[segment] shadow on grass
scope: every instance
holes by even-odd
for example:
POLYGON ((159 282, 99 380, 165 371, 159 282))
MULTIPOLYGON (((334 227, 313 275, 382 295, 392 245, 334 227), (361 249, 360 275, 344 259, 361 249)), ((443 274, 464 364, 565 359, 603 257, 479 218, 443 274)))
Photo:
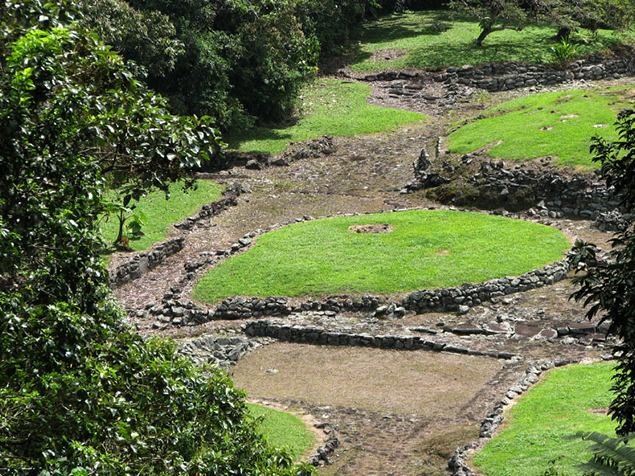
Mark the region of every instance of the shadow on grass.
MULTIPOLYGON (((552 60, 551 47, 557 42, 554 36, 542 35, 535 35, 528 41, 512 43, 503 38, 499 39, 495 34, 487 38, 485 44, 478 46, 474 41, 458 44, 445 44, 437 45, 433 48, 419 48, 411 52, 408 56, 406 66, 423 69, 432 67, 461 66, 468 64, 475 66, 487 63, 499 63, 517 61, 521 58, 523 62, 538 64, 547 64, 552 60)), ((615 38, 598 38, 595 42, 589 45, 581 45, 578 57, 583 57, 591 52, 615 48, 620 44, 615 38)))
MULTIPOLYGON (((292 126, 294 124, 286 124, 283 126, 272 126, 272 128, 267 128, 258 126, 245 130, 239 132, 226 138, 226 140, 230 149, 239 149, 242 143, 249 141, 279 141, 284 140, 291 141, 292 135, 286 131, 287 128, 292 126)), ((257 153, 262 153, 267 151, 261 150, 250 150, 250 152, 257 153)))
POLYGON ((432 12, 418 12, 408 15, 393 15, 368 24, 357 31, 356 39, 364 43, 379 43, 423 36, 428 36, 439 35, 451 29, 452 27, 452 18, 449 12, 436 11, 432 12), (405 18, 414 16, 415 18, 407 21, 405 18))
POLYGON ((553 42, 549 37, 532 40, 530 47, 527 43, 512 44, 504 41, 498 41, 494 38, 489 38, 486 44, 479 46, 473 41, 460 44, 447 44, 437 45, 433 48, 418 48, 410 53, 407 60, 408 66, 421 68, 430 67, 474 65, 497 62, 517 61, 520 56, 528 63, 540 63, 544 61, 553 42))

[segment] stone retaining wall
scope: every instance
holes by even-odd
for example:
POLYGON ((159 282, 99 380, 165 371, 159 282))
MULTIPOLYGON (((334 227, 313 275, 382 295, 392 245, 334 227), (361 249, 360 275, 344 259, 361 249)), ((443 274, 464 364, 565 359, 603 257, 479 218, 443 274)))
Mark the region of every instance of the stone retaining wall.
POLYGON ((353 346, 400 350, 416 350, 439 351, 468 355, 484 356, 503 359, 512 359, 517 354, 506 352, 474 350, 430 341, 418 336, 355 334, 333 331, 328 331, 317 327, 297 326, 282 322, 266 320, 249 321, 242 329, 246 335, 252 337, 269 337, 283 341, 318 345, 353 346))
MULTIPOLYGON (((402 317, 407 313, 450 312, 466 313, 472 307, 500 296, 528 290, 552 284, 565 278, 568 271, 568 265, 566 259, 516 277, 498 278, 481 283, 471 284, 433 290, 422 290, 409 293, 400 303, 390 302, 383 296, 364 295, 355 298, 345 295, 328 297, 322 300, 309 300, 299 304, 290 304, 285 297, 249 298, 231 297, 220 302, 215 309, 203 309, 190 301, 184 302, 179 300, 180 288, 175 288, 176 292, 166 294, 160 303, 148 303, 144 311, 136 311, 138 317, 144 318, 150 315, 158 318, 153 327, 162 328, 171 324, 178 326, 199 324, 211 320, 251 319, 266 316, 285 316, 295 312, 316 310, 334 312, 368 312, 380 317, 392 318, 402 317)), ((253 243, 253 239, 259 235, 280 227, 279 223, 266 230, 260 230, 247 234, 229 249, 202 253, 201 260, 185 263, 185 267, 188 272, 184 279, 188 281, 194 279, 197 272, 230 256, 248 249, 253 243)), ((283 225, 313 220, 312 216, 305 217, 287 222, 283 225)), ((491 214, 518 218, 507 212, 495 211, 491 214)), ((430 207, 429 209, 446 209, 448 207, 430 207)), ((393 210, 397 212, 406 210, 393 210)))
POLYGON ((598 228, 604 231, 614 231, 624 224, 629 215, 623 215, 618 200, 613 194, 613 190, 607 187, 605 182, 595 175, 585 175, 577 174, 570 177, 548 166, 542 170, 525 166, 525 164, 510 164, 503 161, 485 160, 481 162, 477 172, 473 172, 473 161, 477 158, 476 154, 464 155, 458 163, 450 164, 447 160, 439 166, 433 166, 424 149, 421 156, 413 163, 415 180, 406 185, 405 191, 443 187, 451 182, 465 180, 469 193, 455 193, 448 201, 459 206, 471 205, 502 207, 514 210, 527 210, 529 215, 555 218, 568 217, 582 219, 595 220, 598 228))
POLYGON ((531 203, 542 210, 555 213, 556 217, 563 216, 571 216, 586 219, 595 219, 601 213, 605 213, 616 209, 619 205, 604 182, 594 175, 575 175, 570 177, 549 168, 542 172, 531 169, 516 168, 512 169, 506 169, 503 161, 495 162, 482 162, 480 172, 473 175, 468 179, 468 183, 476 187, 483 193, 493 193, 505 197, 511 197, 516 194, 525 194, 531 203))
POLYGON ((179 222, 173 225, 175 228, 180 229, 189 230, 197 223, 207 218, 218 215, 223 211, 231 206, 237 206, 237 201, 238 193, 232 189, 228 189, 224 194, 224 198, 215 202, 203 205, 200 211, 196 214, 187 218, 186 220, 179 222))
POLYGON ((169 239, 153 247, 151 251, 136 254, 128 261, 120 265, 109 273, 110 284, 112 288, 116 288, 141 276, 165 261, 169 257, 177 253, 183 249, 185 241, 183 237, 178 237, 169 239))
MULTIPOLYGON (((184 237, 170 238, 158 244, 154 245, 150 251, 136 254, 129 260, 120 265, 110 272, 110 284, 112 288, 117 288, 137 278, 146 273, 165 261, 169 257, 179 252, 183 249, 185 242, 184 237)), ((218 201, 203 205, 199 212, 183 221, 173 225, 176 229, 188 230, 205 219, 217 215, 229 207, 237 205, 237 199, 239 192, 230 188, 223 193, 224 198, 218 201)))
POLYGON ((370 316, 386 318, 399 318, 408 313, 448 312, 467 313, 470 308, 498 297, 550 285, 565 278, 569 268, 567 259, 515 277, 505 277, 474 284, 464 284, 460 286, 410 292, 400 303, 390 302, 380 296, 365 295, 353 298, 349 296, 333 296, 320 300, 310 300, 296 305, 292 304, 284 297, 253 298, 231 297, 220 302, 215 309, 203 309, 191 301, 180 301, 178 293, 167 293, 160 304, 148 303, 145 310, 140 312, 139 317, 144 318, 150 316, 157 318, 154 328, 161 328, 170 325, 179 326, 200 324, 212 320, 252 319, 267 316, 277 317, 305 311, 319 311, 330 312, 334 315, 341 312, 368 312, 370 316))
POLYGON ((565 278, 569 269, 569 262, 565 259, 537 270, 531 271, 516 277, 507 277, 474 284, 466 284, 456 287, 411 292, 403 301, 402 306, 407 310, 413 311, 418 314, 429 312, 452 312, 465 313, 472 307, 497 297, 550 285, 565 278))
POLYGON ((618 79, 624 76, 635 76, 635 57, 631 56, 611 57, 605 57, 601 55, 591 55, 586 58, 571 63, 566 70, 558 70, 542 65, 515 62, 497 63, 490 63, 478 66, 449 67, 439 74, 422 73, 407 71, 391 71, 368 75, 362 78, 366 81, 375 81, 414 80, 428 78, 436 82, 443 82, 447 84, 455 83, 492 92, 509 90, 521 88, 558 84, 574 80, 591 80, 618 79))

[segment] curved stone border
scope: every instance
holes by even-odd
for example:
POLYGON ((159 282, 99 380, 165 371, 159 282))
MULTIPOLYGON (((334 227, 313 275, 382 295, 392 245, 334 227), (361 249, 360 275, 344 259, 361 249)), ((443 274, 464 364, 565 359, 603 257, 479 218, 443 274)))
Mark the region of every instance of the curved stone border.
POLYGON ((561 360, 555 361, 531 362, 525 371, 525 375, 510 387, 503 398, 493 406, 492 410, 489 412, 481 423, 478 439, 468 443, 461 447, 457 447, 448 462, 448 467, 454 476, 477 476, 466 463, 467 457, 478 449, 483 447, 493 436, 504 420, 504 413, 505 407, 509 405, 510 401, 517 398, 527 391, 534 385, 539 382, 539 378, 542 372, 554 368, 572 364, 580 364, 579 360, 561 360))
POLYGON ((516 277, 505 277, 474 284, 464 284, 460 286, 427 291, 416 291, 411 293, 403 300, 402 305, 405 309, 413 311, 417 314, 431 312, 456 312, 460 314, 467 313, 470 308, 497 297, 514 293, 521 292, 553 284, 565 278, 569 270, 569 263, 567 258, 539 269, 528 272, 516 277))
MULTIPOLYGON (((171 323, 178 326, 199 324, 214 319, 247 319, 268 316, 282 316, 297 312, 312 310, 364 312, 370 312, 383 317, 401 317, 407 313, 448 312, 467 313, 470 308, 497 297, 549 285, 565 278, 569 269, 567 258, 553 264, 513 277, 505 277, 474 284, 465 284, 454 287, 415 291, 408 294, 401 303, 387 302, 385 297, 366 294, 358 298, 352 298, 346 295, 328 297, 323 300, 309 300, 297 306, 289 305, 286 297, 251 298, 231 297, 218 303, 214 309, 204 309, 190 301, 179 301, 181 287, 175 287, 172 292, 164 295, 161 303, 148 303, 143 311, 136 311, 137 317, 159 316, 154 328, 161 328, 171 323)), ((208 266, 217 264, 228 257, 246 250, 252 246, 255 238, 260 235, 291 224, 314 220, 312 216, 305 216, 300 219, 291 220, 246 234, 229 248, 200 253, 200 260, 184 263, 187 274, 177 285, 185 286, 208 266)), ((395 213, 417 210, 450 210, 476 213, 475 211, 442 206, 420 208, 394 209, 385 213, 395 213)), ((523 218, 505 211, 481 211, 480 213, 518 219, 523 218)), ((320 219, 378 214, 376 212, 331 215, 320 219)))
MULTIPOLYGON (((387 303, 384 296, 365 295, 354 299, 346 295, 328 297, 323 300, 309 300, 299 306, 289 306, 286 298, 277 297, 261 298, 230 297, 216 305, 216 309, 202 308, 191 301, 180 301, 181 286, 185 286, 209 265, 214 265, 230 256, 245 251, 253 245, 254 238, 260 235, 291 224, 314 220, 310 215, 302 218, 274 224, 267 228, 246 234, 229 248, 200 253, 200 260, 184 263, 187 273, 171 291, 164 295, 161 303, 147 303, 144 310, 128 311, 143 319, 151 315, 158 316, 158 321, 153 324, 153 328, 164 328, 171 324, 177 326, 201 324, 213 319, 243 319, 285 315, 306 310, 347 311, 357 312, 366 311, 382 317, 401 317, 407 313, 448 312, 467 313, 469 308, 500 296, 528 290, 552 284, 566 277, 570 265, 566 258, 551 265, 513 277, 498 278, 481 283, 460 285, 455 287, 410 292, 400 303, 387 303)), ((394 209, 383 213, 395 213, 417 210, 446 210, 477 213, 473 210, 442 206, 434 207, 394 209)), ((522 220, 520 216, 505 211, 495 210, 477 212, 522 220)), ((319 218, 324 219, 378 214, 374 212, 340 214, 319 218)), ((131 267, 137 277, 143 273, 136 257, 131 267)))
MULTIPOLYGON (((184 247, 185 241, 183 237, 174 237, 154 245, 150 251, 136 254, 129 260, 120 265, 109 273, 110 284, 112 288, 116 288, 138 278, 162 263, 169 257, 181 251, 184 247)), ((229 207, 237 205, 237 198, 241 191, 229 188, 223 192, 224 198, 220 200, 203 205, 200 212, 180 222, 173 225, 177 229, 189 230, 196 224, 202 220, 219 214, 229 207)))

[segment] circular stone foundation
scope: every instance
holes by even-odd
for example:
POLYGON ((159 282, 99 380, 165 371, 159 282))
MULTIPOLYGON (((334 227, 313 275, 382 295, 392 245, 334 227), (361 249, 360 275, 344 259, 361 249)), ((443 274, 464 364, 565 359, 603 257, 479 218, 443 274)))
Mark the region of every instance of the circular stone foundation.
POLYGON ((295 223, 261 235, 249 250, 223 261, 202 277, 194 291, 195 299, 206 302, 218 302, 231 296, 265 297, 270 296, 321 296, 341 294, 391 294, 417 290, 443 288, 481 282, 506 276, 516 276, 561 260, 570 245, 568 239, 557 229, 533 223, 487 214, 446 210, 412 210, 391 213, 336 217, 295 223))

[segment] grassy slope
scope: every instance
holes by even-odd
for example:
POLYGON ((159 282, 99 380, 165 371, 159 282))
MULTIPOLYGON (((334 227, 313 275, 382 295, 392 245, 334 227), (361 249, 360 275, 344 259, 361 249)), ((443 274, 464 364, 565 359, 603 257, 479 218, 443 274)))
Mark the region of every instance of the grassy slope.
POLYGON ((293 296, 304 295, 320 295, 345 292, 366 292, 387 294, 417 289, 459 285, 463 283, 476 282, 507 275, 517 275, 561 258, 569 245, 563 234, 556 229, 521 221, 475 213, 436 211, 412 211, 407 212, 316 220, 285 227, 260 237, 252 250, 221 263, 204 276, 195 290, 194 297, 203 301, 214 302, 232 295, 264 296, 277 295, 293 296), (375 234, 360 234, 347 230, 352 224, 392 224, 394 229, 391 233, 375 234))
POLYGON ((263 417, 263 421, 259 424, 259 429, 265 436, 269 444, 274 447, 287 449, 289 453, 295 460, 304 455, 313 444, 315 440, 315 436, 308 430, 303 422, 297 417, 291 414, 258 405, 248 404, 249 412, 255 417, 263 417))
MULTIPOLYGON (((171 184, 170 189, 170 199, 166 201, 164 192, 155 191, 142 198, 136 207, 146 215, 148 222, 142 229, 144 236, 130 240, 130 246, 133 250, 138 251, 147 249, 155 243, 165 240, 169 226, 193 214, 204 204, 218 200, 221 196, 221 187, 211 181, 199 180, 197 189, 184 193, 180 184, 171 184)), ((118 226, 118 220, 114 216, 102 221, 101 225, 102 235, 107 242, 112 243, 117 236, 118 226)))
POLYGON ((247 131, 243 135, 228 138, 230 147, 247 152, 264 152, 274 154, 283 152, 288 143, 306 140, 328 135, 351 137, 357 135, 393 130, 402 125, 423 120, 427 117, 417 113, 379 107, 367 103, 366 99, 371 90, 367 85, 332 79, 319 79, 306 86, 301 97, 301 113, 297 123, 289 126, 269 128, 257 127, 247 131))
POLYGON ((587 169, 593 168, 592 156, 589 151, 590 137, 597 136, 609 139, 617 139, 613 125, 616 120, 618 111, 628 106, 635 95, 635 88, 611 88, 600 90, 577 90, 528 96, 504 103, 483 113, 485 117, 464 126, 451 134, 449 138, 449 149, 456 153, 468 153, 500 140, 504 141, 487 152, 489 156, 515 160, 532 159, 549 155, 557 157, 556 164, 572 166, 587 169))
POLYGON ((578 475, 584 473, 576 466, 589 460, 591 454, 587 449, 590 443, 575 439, 564 439, 581 431, 597 431, 607 434, 614 433, 615 425, 608 416, 589 412, 589 409, 606 409, 611 401, 610 389, 613 364, 604 363, 591 365, 570 366, 550 372, 543 381, 529 392, 511 411, 511 420, 497 437, 490 441, 484 449, 476 455, 474 461, 486 476, 523 476, 542 475, 552 460, 556 460, 555 467, 565 475, 578 475))
MULTIPOLYGON (((391 15, 363 26, 359 32, 359 48, 352 55, 350 68, 357 72, 372 72, 390 69, 423 68, 450 66, 477 65, 490 62, 517 61, 539 63, 548 63, 550 59, 550 47, 555 43, 556 28, 537 26, 527 26, 520 32, 508 30, 491 34, 485 41, 482 47, 475 46, 474 41, 481 32, 477 22, 467 20, 458 16, 453 18, 451 12, 443 11, 422 11, 412 13, 391 15), (406 54, 392 61, 377 62, 372 59, 373 53, 388 49, 398 50, 406 54)), ((609 31, 599 30, 596 38, 586 44, 579 44, 579 55, 589 54, 620 43, 622 38, 609 31)), ((581 35, 572 35, 572 41, 577 42, 591 36, 583 30, 581 35)))

